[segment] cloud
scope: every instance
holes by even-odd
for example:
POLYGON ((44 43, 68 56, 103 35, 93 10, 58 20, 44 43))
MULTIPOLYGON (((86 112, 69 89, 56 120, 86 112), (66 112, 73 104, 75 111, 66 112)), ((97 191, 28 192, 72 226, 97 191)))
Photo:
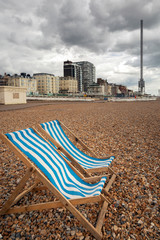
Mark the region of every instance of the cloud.
POLYGON ((150 1, 149 0, 143 1, 136 0, 132 1, 118 0, 109 0, 105 1, 103 0, 95 1, 97 0, 93 0, 91 1, 90 2, 90 7, 93 17, 94 15, 96 25, 100 26, 101 27, 106 27, 111 31, 120 31, 127 30, 129 31, 134 30, 138 28, 138 25, 139 19, 144 19, 146 23, 146 27, 149 28, 153 27, 155 24, 159 23, 159 11, 160 3, 158 0, 154 0, 150 1), (153 7, 156 6, 158 7, 153 7))
POLYGON ((56 38, 63 43, 67 47, 72 47, 77 46, 85 48, 89 50, 96 50, 96 37, 100 32, 100 30, 95 28, 90 14, 89 1, 85 0, 80 1, 68 0, 65 1, 45 1, 42 7, 38 11, 39 16, 41 16, 46 20, 44 24, 41 25, 41 30, 44 36, 51 36, 52 39, 56 38))
MULTIPOLYGON (((53 46, 55 46, 55 38, 58 48, 60 43, 69 48, 76 46, 98 54, 110 51, 120 52, 125 51, 133 55, 139 54, 139 37, 140 19, 144 18, 144 28, 148 33, 148 34, 153 36, 160 19, 159 10, 160 2, 155 0, 151 1, 147 0, 142 1, 134 0, 136 1, 114 0, 98 0, 100 1, 92 0, 93 1, 85 0, 79 1, 75 0, 57 1, 45 0, 36 13, 45 20, 40 27, 43 36, 49 38, 53 41, 53 46)), ((156 37, 157 45, 158 41, 156 37)))

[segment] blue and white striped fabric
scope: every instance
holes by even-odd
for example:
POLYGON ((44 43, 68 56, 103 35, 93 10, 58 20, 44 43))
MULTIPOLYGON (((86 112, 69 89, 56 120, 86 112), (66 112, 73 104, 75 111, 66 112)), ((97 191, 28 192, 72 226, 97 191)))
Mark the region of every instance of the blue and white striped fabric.
POLYGON ((109 166, 112 161, 115 157, 113 156, 109 157, 111 158, 104 159, 94 158, 87 155, 78 149, 70 140, 66 135, 61 126, 58 120, 54 120, 56 121, 52 121, 44 123, 41 124, 42 128, 65 149, 78 163, 86 169, 90 169, 95 168, 105 167, 109 166))
POLYGON ((91 184, 87 183, 80 178, 68 165, 64 160, 47 142, 34 132, 34 130, 30 128, 23 130, 5 134, 12 143, 26 155, 30 160, 34 162, 37 167, 41 170, 54 186, 68 199, 73 199, 85 197, 96 196, 100 194, 106 180, 106 177, 102 177, 100 182, 95 184, 91 184))

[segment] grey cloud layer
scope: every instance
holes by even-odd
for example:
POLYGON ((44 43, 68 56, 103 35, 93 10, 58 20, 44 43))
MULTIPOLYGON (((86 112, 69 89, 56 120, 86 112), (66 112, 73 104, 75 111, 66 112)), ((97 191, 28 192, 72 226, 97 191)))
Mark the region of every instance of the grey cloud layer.
MULTIPOLYGON (((124 51, 128 47, 133 49, 133 42, 137 43, 136 39, 129 39, 126 44, 125 36, 128 32, 132 36, 134 31, 139 30, 139 22, 142 17, 144 20, 144 28, 149 29, 154 28, 160 20, 160 16, 159 12, 160 6, 160 1, 151 1, 147 0, 141 1, 137 0, 133 1, 118 0, 90 0, 92 1, 86 0, 79 1, 71 0, 67 0, 65 1, 45 1, 42 7, 38 11, 39 15, 46 19, 46 23, 41 26, 41 29, 44 34, 49 34, 50 37, 53 34, 58 35, 62 42, 68 46, 78 46, 83 47, 97 53, 108 49, 111 47, 113 51, 124 51), (116 40, 118 35, 122 35, 123 33, 124 46, 116 40)), ((138 38, 138 32, 136 36, 138 38)))
MULTIPOLYGON (((59 48, 63 44, 69 48, 77 46, 99 54, 109 51, 113 51, 117 52, 126 51, 133 55, 138 53, 139 49, 138 40, 139 42, 139 22, 142 17, 144 20, 144 29, 147 29, 149 34, 154 34, 153 29, 156 31, 156 27, 160 20, 160 16, 159 12, 160 6, 160 1, 156 0, 151 1, 147 0, 140 1, 138 0, 131 1, 119 0, 80 0, 82 1, 74 0, 53 0, 37 1, 33 3, 30 1, 15 1, 8 0, 0 3, 0 8, 9 13, 8 20, 6 14, 6 20, 11 31, 6 33, 7 39, 13 43, 21 44, 25 44, 29 47, 37 49, 51 50, 53 48, 59 48)), ((159 43, 157 37, 152 43, 143 42, 147 44, 146 51, 155 51, 155 46, 159 43)))
POLYGON ((160 2, 157 0, 150 1, 146 0, 139 1, 139 0, 130 1, 122 0, 109 0, 105 1, 103 0, 95 1, 97 0, 93 0, 91 1, 90 2, 90 6, 92 14, 95 18, 95 22, 97 25, 106 27, 107 26, 110 31, 119 31, 124 30, 124 29, 129 31, 134 30, 138 28, 137 21, 142 18, 145 19, 146 27, 146 28, 150 28, 154 26, 155 24, 159 23, 159 12, 160 2))
MULTIPOLYGON (((57 59, 64 59, 65 55, 77 60, 90 60, 97 63, 97 68, 100 72, 102 67, 98 67, 97 59, 103 62, 107 56, 111 56, 110 61, 109 72, 122 62, 129 69, 137 71, 139 64, 139 53, 140 47, 139 43, 140 37, 140 19, 144 19, 144 61, 147 68, 159 68, 159 64, 160 50, 159 46, 160 18, 159 10, 160 8, 160 0, 132 0, 128 1, 124 0, 36 0, 0 0, 0 26, 1 36, 0 41, 2 61, 0 61, 0 65, 1 71, 17 71, 27 67, 33 71, 43 65, 44 69, 49 72, 49 67, 57 67, 56 63, 57 59), (55 63, 51 64, 47 59, 54 59, 55 63), (81 59, 82 55, 84 59, 81 59)), ((102 76, 107 72, 104 67, 103 72, 101 72, 102 76)), ((129 79, 133 79, 132 75, 129 79)))

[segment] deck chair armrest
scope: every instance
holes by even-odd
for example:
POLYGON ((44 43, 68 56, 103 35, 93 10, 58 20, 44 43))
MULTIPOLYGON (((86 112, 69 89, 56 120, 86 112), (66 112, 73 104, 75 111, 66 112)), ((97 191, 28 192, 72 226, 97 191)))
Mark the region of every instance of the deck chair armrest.
POLYGON ((100 176, 95 176, 91 177, 83 178, 84 181, 88 183, 95 183, 101 180, 102 177, 106 177, 106 175, 102 175, 100 176))
POLYGON ((100 157, 100 159, 103 159, 101 160, 105 159, 109 159, 110 157, 111 156, 106 156, 104 157, 100 157))

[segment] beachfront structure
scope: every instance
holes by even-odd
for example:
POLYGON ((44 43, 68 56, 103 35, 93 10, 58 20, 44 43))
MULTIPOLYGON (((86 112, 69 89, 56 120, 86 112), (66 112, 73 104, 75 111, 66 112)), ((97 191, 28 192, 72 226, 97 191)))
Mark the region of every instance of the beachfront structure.
POLYGON ((103 78, 98 78, 97 81, 97 83, 90 84, 88 88, 88 95, 97 96, 106 96, 121 97, 132 96, 134 91, 128 90, 126 86, 114 84, 112 83, 108 83, 107 80, 101 79, 103 78))
POLYGON ((134 95, 134 94, 133 90, 129 89, 128 90, 128 95, 129 97, 133 97, 134 95))
POLYGON ((33 78, 36 79, 37 83, 37 89, 40 95, 41 94, 58 94, 59 92, 59 77, 54 76, 53 74, 45 73, 35 73, 34 75, 33 73, 33 78))
POLYGON ((74 62, 81 67, 82 71, 82 87, 84 92, 87 92, 89 85, 93 84, 95 81, 95 67, 91 62, 85 61, 82 61, 78 62, 74 62))
POLYGON ((10 77, 10 75, 5 73, 4 76, 0 75, 0 86, 7 86, 8 84, 8 80, 10 77))
POLYGON ((7 86, 0 86, 0 104, 5 104, 3 105, 12 104, 26 104, 26 91, 27 89, 23 87, 7 86))
POLYGON ((112 84, 110 83, 108 83, 108 96, 112 96, 112 84))
POLYGON ((120 89, 120 85, 121 86, 123 85, 112 84, 112 86, 111 90, 112 94, 110 95, 117 97, 117 96, 122 97, 123 96, 124 98, 124 96, 121 91, 120 89))
POLYGON ((26 88, 27 90, 26 94, 28 95, 32 94, 36 94, 37 92, 37 81, 28 74, 24 73, 19 74, 21 75, 15 74, 13 76, 7 75, 4 76, 5 79, 7 79, 7 85, 10 86, 18 87, 22 88, 26 88))
POLYGON ((64 62, 64 77, 72 77, 76 79, 77 79, 78 83, 78 91, 81 92, 82 92, 82 69, 80 65, 79 67, 79 65, 68 60, 64 62))
POLYGON ((93 83, 89 85, 87 93, 89 96, 100 96, 105 95, 104 86, 105 85, 100 85, 97 83, 93 83))
POLYGON ((98 84, 103 87, 103 95, 108 95, 108 84, 107 80, 101 79, 103 78, 98 78, 97 81, 98 84))
POLYGON ((145 82, 143 78, 143 20, 141 20, 140 23, 140 39, 141 37, 140 42, 140 80, 138 82, 138 90, 139 94, 144 95, 145 91, 145 82))
POLYGON ((97 96, 103 96, 108 95, 108 84, 107 80, 103 80, 102 78, 98 78, 97 81, 97 83, 94 82, 88 86, 88 91, 87 89, 88 95, 97 96))
POLYGON ((133 96, 133 91, 128 89, 126 86, 122 85, 115 84, 111 84, 111 96, 118 97, 124 97, 133 96))
POLYGON ((69 77, 60 77, 59 88, 59 92, 62 93, 77 93, 78 91, 78 82, 76 78, 68 76, 69 77))
MULTIPOLYGON (((129 92, 126 86, 122 85, 119 85, 119 90, 120 92, 116 95, 119 96, 124 97, 129 95, 129 92)), ((130 92, 131 94, 131 91, 130 92)))

